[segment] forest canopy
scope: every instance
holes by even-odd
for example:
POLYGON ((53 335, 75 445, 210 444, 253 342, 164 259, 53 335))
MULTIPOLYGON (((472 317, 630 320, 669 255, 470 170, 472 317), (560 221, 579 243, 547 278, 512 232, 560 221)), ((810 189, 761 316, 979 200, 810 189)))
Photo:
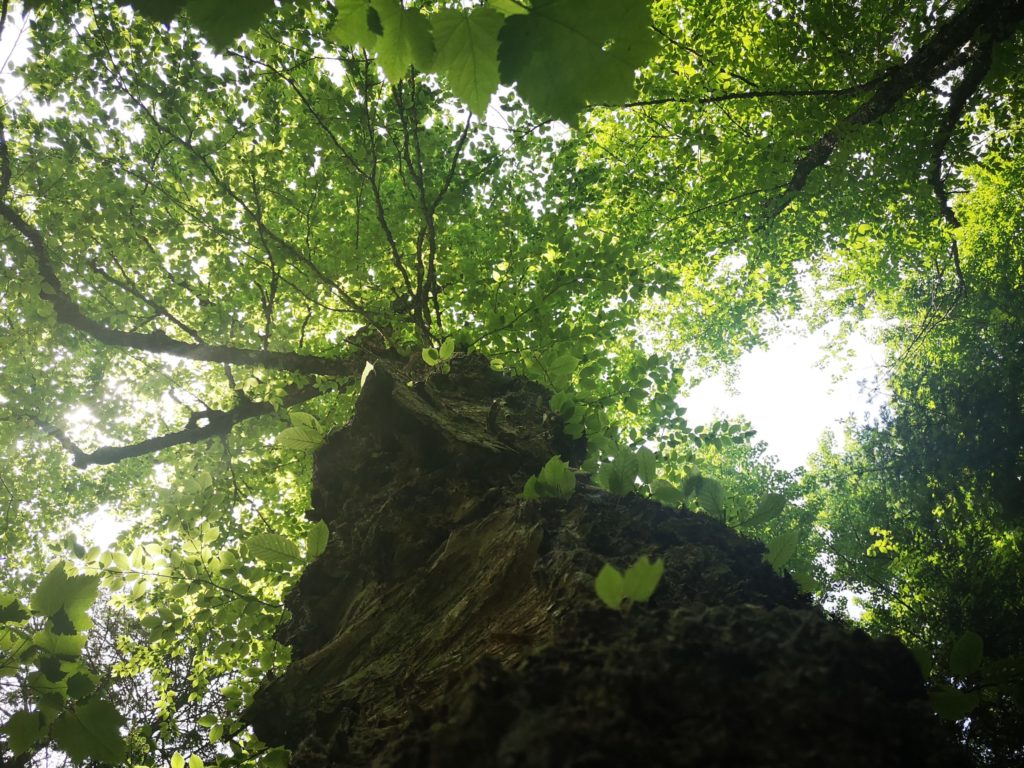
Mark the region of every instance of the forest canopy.
POLYGON ((20 51, 4 80, 0 157, 0 764, 287 765, 286 753, 254 737, 240 716, 261 681, 287 665, 288 649, 273 640, 287 590, 326 546, 326 528, 307 521, 312 450, 347 421, 375 360, 386 353, 405 360, 409 371, 444 371, 454 357, 475 354, 551 389, 550 408, 570 438, 587 438, 581 469, 614 494, 638 493, 705 513, 766 542, 769 560, 827 606, 863 594, 862 629, 900 637, 919 659, 937 714, 953 722, 979 765, 1012 766, 1024 761, 1024 190, 1022 0, 763 2, 664 0, 494 0, 475 4, 386 0, 232 4, 222 0, 38 1, 2 4, 2 45, 20 51), (825 438, 805 469, 782 472, 740 417, 695 425, 685 415, 688 391, 790 325, 841 327, 833 347, 870 320, 886 350, 883 382, 891 394, 880 418, 825 438), (95 543, 99 521, 119 529, 115 541, 95 543))

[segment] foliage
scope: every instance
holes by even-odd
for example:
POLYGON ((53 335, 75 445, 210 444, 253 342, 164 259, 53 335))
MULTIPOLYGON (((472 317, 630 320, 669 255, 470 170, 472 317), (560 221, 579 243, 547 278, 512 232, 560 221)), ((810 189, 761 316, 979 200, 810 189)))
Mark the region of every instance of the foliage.
POLYGON ((606 563, 595 579, 595 591, 601 601, 610 608, 617 610, 635 602, 647 602, 655 591, 664 571, 664 562, 661 558, 652 563, 647 556, 642 556, 622 573, 610 564, 606 563))
POLYGON ((568 463, 554 455, 545 465, 537 475, 529 477, 523 489, 523 497, 527 500, 533 500, 543 498, 553 498, 567 500, 575 493, 576 485, 576 478, 568 463))
MULTIPOLYGON (((287 758, 250 734, 239 717, 257 684, 288 661, 272 636, 284 613, 282 597, 306 563, 330 547, 325 524, 306 521, 311 450, 351 416, 355 398, 383 356, 404 360, 409 379, 443 374, 454 356, 475 351, 550 388, 551 420, 588 448, 579 470, 614 494, 645 493, 671 506, 690 505, 768 543, 768 560, 826 601, 849 589, 867 597, 866 628, 900 634, 928 663, 935 708, 955 719, 982 763, 1018 764, 1024 720, 1021 610, 1022 289, 1021 2, 958 0, 938 13, 931 2, 775 3, 544 0, 463 4, 346 0, 335 4, 154 0, 130 3, 36 0, 27 33, 34 53, 18 69, 26 91, 3 106, 0 152, 0 446, 0 501, 4 538, 0 579, 0 752, 43 764, 50 739, 68 758, 142 765, 275 765, 287 758), (882 318, 892 398, 879 424, 852 426, 845 450, 827 442, 807 472, 780 472, 744 422, 689 423, 684 395, 703 375, 731 364, 795 316, 814 324, 882 318), (119 521, 120 535, 96 546, 98 520, 119 521)), ((597 594, 614 607, 651 597, 663 564, 642 559, 624 574, 605 568, 597 594)), ((577 470, 555 456, 524 488, 524 496, 571 498, 577 470)))
MULTIPOLYGON (((1022 722, 1022 611, 1016 596, 1024 582, 1021 553, 1021 491, 1024 397, 1020 347, 1024 326, 1020 293, 1022 287, 1021 206, 1016 186, 1022 181, 1020 159, 995 150, 968 174, 974 186, 957 201, 959 259, 964 287, 927 306, 920 303, 930 287, 910 278, 886 296, 886 302, 909 321, 889 329, 891 401, 877 424, 851 428, 844 451, 826 442, 807 477, 807 498, 822 528, 816 544, 828 556, 833 570, 827 577, 834 589, 851 589, 867 595, 867 625, 876 631, 896 633, 926 654, 936 709, 947 718, 969 717, 968 740, 983 764, 1013 765, 1024 749, 1016 735, 1022 722)), ((1019 136, 1019 121, 1006 129, 1019 136)))

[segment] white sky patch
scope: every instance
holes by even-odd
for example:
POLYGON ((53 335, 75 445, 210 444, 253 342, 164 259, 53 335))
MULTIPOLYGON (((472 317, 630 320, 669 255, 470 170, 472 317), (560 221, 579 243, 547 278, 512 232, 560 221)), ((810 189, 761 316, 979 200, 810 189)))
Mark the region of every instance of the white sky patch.
POLYGON ((82 534, 86 544, 90 546, 97 546, 105 550, 109 548, 123 531, 130 527, 131 523, 116 516, 113 512, 110 505, 103 505, 82 521, 82 534))
POLYGON ((769 453, 779 457, 781 469, 793 469, 806 463, 807 457, 817 449, 820 437, 825 430, 836 427, 852 415, 859 423, 876 416, 887 395, 877 391, 875 383, 884 359, 884 348, 861 334, 855 334, 847 341, 850 357, 843 361, 826 357, 832 329, 824 329, 810 335, 792 332, 779 336, 767 348, 749 351, 739 361, 734 382, 730 385, 725 374, 716 376, 703 382, 681 401, 687 408, 687 419, 692 424, 708 423, 723 417, 748 419, 757 433, 756 439, 768 443, 769 453))
POLYGON ((10 73, 12 69, 26 62, 30 51, 27 19, 15 9, 9 9, 7 20, 4 27, 3 36, 0 40, 0 89, 4 102, 8 104, 18 99, 23 93, 25 86, 23 79, 10 73))

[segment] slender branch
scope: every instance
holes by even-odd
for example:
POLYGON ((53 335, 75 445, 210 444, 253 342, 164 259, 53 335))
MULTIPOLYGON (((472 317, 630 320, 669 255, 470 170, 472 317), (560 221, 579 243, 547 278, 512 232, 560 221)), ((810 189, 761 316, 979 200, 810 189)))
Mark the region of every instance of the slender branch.
POLYGON ((165 307, 146 295, 140 290, 128 279, 120 279, 111 274, 93 258, 88 263, 93 272, 97 274, 124 292, 150 307, 157 315, 165 318, 185 333, 197 343, 205 343, 199 333, 174 315, 165 307))
MULTIPOLYGON (((960 222, 950 203, 946 184, 947 178, 944 172, 944 155, 954 131, 961 120, 969 103, 976 94, 991 68, 994 44, 990 37, 980 41, 962 77, 950 94, 939 130, 933 141, 928 180, 938 203, 942 217, 953 228, 960 227, 960 222)), ((957 281, 958 290, 961 294, 966 291, 966 283, 959 256, 959 248, 957 238, 953 236, 950 247, 950 255, 957 281)))
POLYGON ((606 105, 618 108, 630 108, 671 104, 708 105, 732 101, 778 98, 843 97, 870 91, 880 83, 887 75, 883 74, 863 83, 836 89, 821 88, 815 89, 758 89, 715 94, 700 97, 674 96, 660 97, 630 101, 620 105, 606 105))
MULTIPOLYGON (((192 414, 184 428, 179 430, 130 444, 100 447, 90 452, 84 451, 59 428, 33 416, 28 417, 45 433, 53 438, 72 456, 74 466, 81 469, 94 465, 109 465, 131 458, 136 458, 179 445, 195 443, 229 434, 234 426, 242 421, 272 413, 276 410, 272 403, 244 400, 228 411, 209 410, 192 414)), ((307 386, 294 389, 282 399, 280 407, 287 408, 309 400, 322 394, 315 386, 307 386)))

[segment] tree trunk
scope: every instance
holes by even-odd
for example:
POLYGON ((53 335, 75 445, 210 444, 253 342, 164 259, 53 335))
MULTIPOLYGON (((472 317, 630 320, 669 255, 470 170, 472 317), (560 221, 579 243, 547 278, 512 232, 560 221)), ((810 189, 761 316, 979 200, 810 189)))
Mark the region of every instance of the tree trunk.
POLYGON ((533 383, 492 372, 483 358, 469 356, 409 387, 397 367, 381 362, 367 381, 350 425, 330 437, 315 457, 312 518, 326 520, 332 533, 327 551, 308 568, 287 601, 293 615, 279 638, 293 647, 293 661, 284 675, 261 690, 247 715, 261 739, 293 749, 292 766, 796 766, 959 766, 967 763, 930 711, 919 672, 909 652, 895 639, 874 640, 831 619, 762 562, 762 546, 711 519, 635 497, 615 498, 581 477, 571 501, 524 502, 520 494, 524 481, 557 452, 568 457, 577 446, 561 436, 547 407, 548 393, 533 383), (597 600, 592 580, 606 560, 622 568, 644 553, 665 558, 665 574, 652 599, 619 614, 597 600))

